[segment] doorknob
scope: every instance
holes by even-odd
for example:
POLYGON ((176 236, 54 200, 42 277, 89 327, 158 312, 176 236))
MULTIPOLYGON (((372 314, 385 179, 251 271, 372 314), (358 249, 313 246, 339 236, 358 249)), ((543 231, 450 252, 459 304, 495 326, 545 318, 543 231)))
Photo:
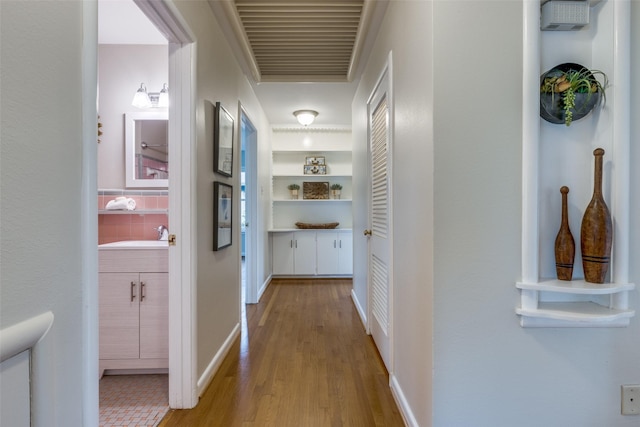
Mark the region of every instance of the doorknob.
POLYGON ((371 230, 365 229, 364 231, 364 235, 367 236, 371 236, 372 234, 371 230))

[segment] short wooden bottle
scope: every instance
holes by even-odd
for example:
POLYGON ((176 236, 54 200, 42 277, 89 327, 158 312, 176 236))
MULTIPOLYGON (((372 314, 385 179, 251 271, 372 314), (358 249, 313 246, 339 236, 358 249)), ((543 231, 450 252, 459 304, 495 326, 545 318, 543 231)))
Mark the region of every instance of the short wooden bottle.
POLYGON ((610 263, 612 240, 612 222, 610 213, 602 194, 602 172, 604 149, 598 147, 593 153, 595 157, 594 189, 592 198, 584 214, 581 227, 581 243, 582 259, 585 278, 587 282, 600 284, 604 283, 610 263))
POLYGON ((575 242, 570 230, 568 218, 567 195, 570 189, 566 186, 562 186, 560 190, 562 197, 562 206, 561 225, 555 240, 555 255, 557 279, 568 281, 572 280, 573 267, 575 254, 575 242))

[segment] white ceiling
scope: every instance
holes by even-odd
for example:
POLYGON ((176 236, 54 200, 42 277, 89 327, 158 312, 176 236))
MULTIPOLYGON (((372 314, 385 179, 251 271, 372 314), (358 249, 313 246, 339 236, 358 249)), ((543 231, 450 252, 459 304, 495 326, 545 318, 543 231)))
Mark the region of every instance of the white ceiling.
MULTIPOLYGON (((292 113, 296 110, 303 109, 312 109, 320 112, 313 125, 328 126, 334 125, 351 126, 351 102, 356 89, 357 80, 349 83, 266 83, 252 84, 257 96, 271 124, 276 125, 297 125, 296 120, 292 113)), ((133 2, 133 0, 98 0, 99 26, 99 32, 98 39, 100 44, 167 44, 166 40, 133 2)))

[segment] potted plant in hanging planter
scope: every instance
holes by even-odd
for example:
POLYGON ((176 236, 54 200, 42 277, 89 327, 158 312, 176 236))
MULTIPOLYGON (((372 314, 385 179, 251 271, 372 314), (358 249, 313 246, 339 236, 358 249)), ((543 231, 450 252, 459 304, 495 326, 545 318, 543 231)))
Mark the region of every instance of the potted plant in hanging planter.
POLYGON ((332 184, 330 188, 332 192, 334 200, 335 199, 340 199, 341 193, 342 185, 338 184, 332 184))
POLYGON ((604 103, 606 99, 605 92, 608 82, 606 74, 598 70, 590 70, 581 65, 572 63, 564 63, 554 67, 541 76, 540 91, 540 114, 542 118, 549 122, 557 124, 563 123, 569 127, 573 121, 578 120, 586 116, 596 107, 604 103), (602 83, 595 77, 599 75, 602 79, 602 83))
POLYGON ((292 199, 298 199, 298 192, 300 188, 300 186, 299 185, 294 183, 295 184, 290 184, 288 187, 292 199))

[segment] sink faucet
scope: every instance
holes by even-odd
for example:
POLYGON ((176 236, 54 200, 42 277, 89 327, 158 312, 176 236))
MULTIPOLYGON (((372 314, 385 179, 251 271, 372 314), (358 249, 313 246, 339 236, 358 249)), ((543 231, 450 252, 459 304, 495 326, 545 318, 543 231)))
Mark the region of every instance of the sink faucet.
POLYGON ((168 229, 163 225, 159 225, 156 230, 158 234, 158 240, 168 240, 168 229))

